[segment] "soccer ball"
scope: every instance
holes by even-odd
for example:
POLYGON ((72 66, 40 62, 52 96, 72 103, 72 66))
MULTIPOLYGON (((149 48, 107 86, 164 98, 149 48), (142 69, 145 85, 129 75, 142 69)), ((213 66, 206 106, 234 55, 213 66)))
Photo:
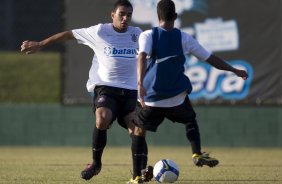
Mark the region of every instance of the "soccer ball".
POLYGON ((169 159, 163 159, 159 161, 155 164, 153 171, 153 174, 156 181, 160 183, 164 183, 166 182, 171 183, 175 182, 178 178, 179 174, 179 169, 176 163, 173 161, 169 159))

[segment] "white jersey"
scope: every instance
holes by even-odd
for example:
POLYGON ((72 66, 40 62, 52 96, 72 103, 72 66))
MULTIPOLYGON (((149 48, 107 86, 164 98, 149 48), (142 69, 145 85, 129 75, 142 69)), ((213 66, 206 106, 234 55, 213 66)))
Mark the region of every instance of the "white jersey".
POLYGON ((114 30, 112 23, 106 24, 99 24, 88 28, 76 29, 71 31, 76 39, 80 43, 87 45, 92 48, 95 54, 92 61, 92 65, 89 72, 89 78, 86 85, 89 92, 93 92, 96 85, 103 85, 122 88, 129 89, 137 90, 137 56, 138 42, 139 36, 142 31, 140 28, 136 27, 129 26, 126 32, 122 33, 119 33, 114 30))
MULTIPOLYGON (((184 32, 181 32, 182 42, 182 47, 184 55, 191 54, 201 60, 205 60, 209 58, 211 54, 211 53, 201 46, 198 42, 198 41, 188 34, 184 32)), ((145 100, 145 104, 148 106, 159 107, 173 107, 182 104, 187 94, 187 92, 183 92, 171 98, 170 98, 152 102, 146 102, 145 100)), ((153 31, 152 30, 149 30, 142 32, 139 39, 139 52, 143 52, 149 55, 150 56, 152 52, 153 39, 152 38, 153 31)))
MULTIPOLYGON (((210 57, 211 53, 201 46, 198 42, 198 41, 193 38, 193 37, 186 33, 181 31, 182 42, 182 46, 184 55, 191 54, 201 60, 205 60, 209 58, 207 57, 210 57)), ((150 56, 152 51, 152 43, 153 45, 152 34, 153 34, 152 30, 149 30, 142 32, 139 39, 139 52, 144 52, 150 56)))

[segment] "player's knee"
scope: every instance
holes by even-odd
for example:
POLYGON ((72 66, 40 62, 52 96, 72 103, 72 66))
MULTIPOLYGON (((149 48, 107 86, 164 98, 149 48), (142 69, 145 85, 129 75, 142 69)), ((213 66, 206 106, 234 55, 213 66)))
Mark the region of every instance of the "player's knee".
POLYGON ((96 127, 99 129, 103 130, 108 129, 110 124, 111 124, 112 118, 112 113, 110 109, 102 107, 101 107, 97 109, 96 110, 96 114, 95 112, 96 120, 96 127))
POLYGON ((134 135, 135 136, 145 136, 145 131, 146 133, 145 129, 135 126, 128 128, 128 132, 130 136, 134 135))
POLYGON ((185 127, 186 129, 186 133, 188 138, 193 137, 194 137, 194 136, 199 134, 199 129, 198 125, 196 121, 191 122, 187 123, 185 127))
POLYGON ((110 121, 108 119, 101 117, 96 117, 96 127, 101 130, 104 130, 108 128, 110 124, 110 121))
POLYGON ((196 121, 192 122, 190 122, 186 124, 185 129, 186 127, 186 132, 193 131, 199 131, 198 125, 196 121))
POLYGON ((145 129, 135 126, 133 134, 137 136, 145 136, 145 129))

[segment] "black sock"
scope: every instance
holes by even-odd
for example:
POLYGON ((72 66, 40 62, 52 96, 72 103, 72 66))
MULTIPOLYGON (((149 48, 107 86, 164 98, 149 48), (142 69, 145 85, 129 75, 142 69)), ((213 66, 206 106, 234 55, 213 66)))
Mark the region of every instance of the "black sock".
POLYGON ((145 138, 144 136, 143 150, 143 155, 142 164, 142 168, 140 169, 145 169, 147 167, 148 155, 148 148, 147 143, 145 139, 145 138))
POLYGON ((144 136, 137 136, 133 135, 131 136, 132 140, 132 143, 131 148, 132 152, 133 168, 133 179, 137 176, 141 176, 141 170, 145 168, 147 164, 147 151, 148 153, 147 144, 144 136))
POLYGON ((192 149, 192 153, 195 154, 195 153, 197 154, 201 154, 201 145, 199 129, 197 123, 198 122, 192 122, 194 123, 190 123, 186 124, 186 136, 187 138, 190 142, 192 149))
POLYGON ((95 125, 93 132, 92 146, 92 150, 93 164, 99 166, 97 167, 101 167, 102 163, 101 160, 103 151, 105 146, 106 146, 107 138, 107 130, 99 130, 95 125))

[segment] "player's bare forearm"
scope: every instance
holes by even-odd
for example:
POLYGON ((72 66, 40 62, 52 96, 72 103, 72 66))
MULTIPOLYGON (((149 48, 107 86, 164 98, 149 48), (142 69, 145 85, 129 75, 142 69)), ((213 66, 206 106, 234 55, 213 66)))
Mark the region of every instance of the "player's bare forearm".
POLYGON ((141 54, 140 52, 138 56, 137 67, 138 83, 138 85, 143 85, 143 80, 145 75, 146 67, 147 67, 146 64, 146 60, 147 54, 143 52, 141 54))
POLYGON ((59 42, 68 40, 75 39, 75 38, 72 33, 71 31, 63 31, 65 32, 58 33, 40 42, 43 47, 59 42))
POLYGON ((234 73, 238 76, 243 78, 244 80, 248 78, 248 75, 246 71, 237 69, 233 67, 226 62, 220 58, 214 55, 211 55, 206 61, 211 65, 220 70, 230 71, 234 73))
POLYGON ((36 52, 47 46, 58 42, 63 41, 74 39, 75 39, 71 31, 63 31, 65 32, 61 32, 47 38, 39 42, 35 41, 31 41, 27 40, 22 43, 21 48, 21 52, 23 52, 27 54, 31 54, 36 52))
POLYGON ((147 54, 143 52, 141 54, 140 52, 138 56, 137 67, 137 71, 138 87, 138 94, 140 101, 140 102, 143 107, 145 106, 144 99, 145 95, 146 97, 146 91, 143 85, 143 82, 147 65, 146 60, 147 54))
POLYGON ((220 70, 224 70, 228 71, 235 72, 235 68, 234 68, 230 65, 220 58, 214 55, 211 55, 206 61, 211 65, 216 68, 220 70))

